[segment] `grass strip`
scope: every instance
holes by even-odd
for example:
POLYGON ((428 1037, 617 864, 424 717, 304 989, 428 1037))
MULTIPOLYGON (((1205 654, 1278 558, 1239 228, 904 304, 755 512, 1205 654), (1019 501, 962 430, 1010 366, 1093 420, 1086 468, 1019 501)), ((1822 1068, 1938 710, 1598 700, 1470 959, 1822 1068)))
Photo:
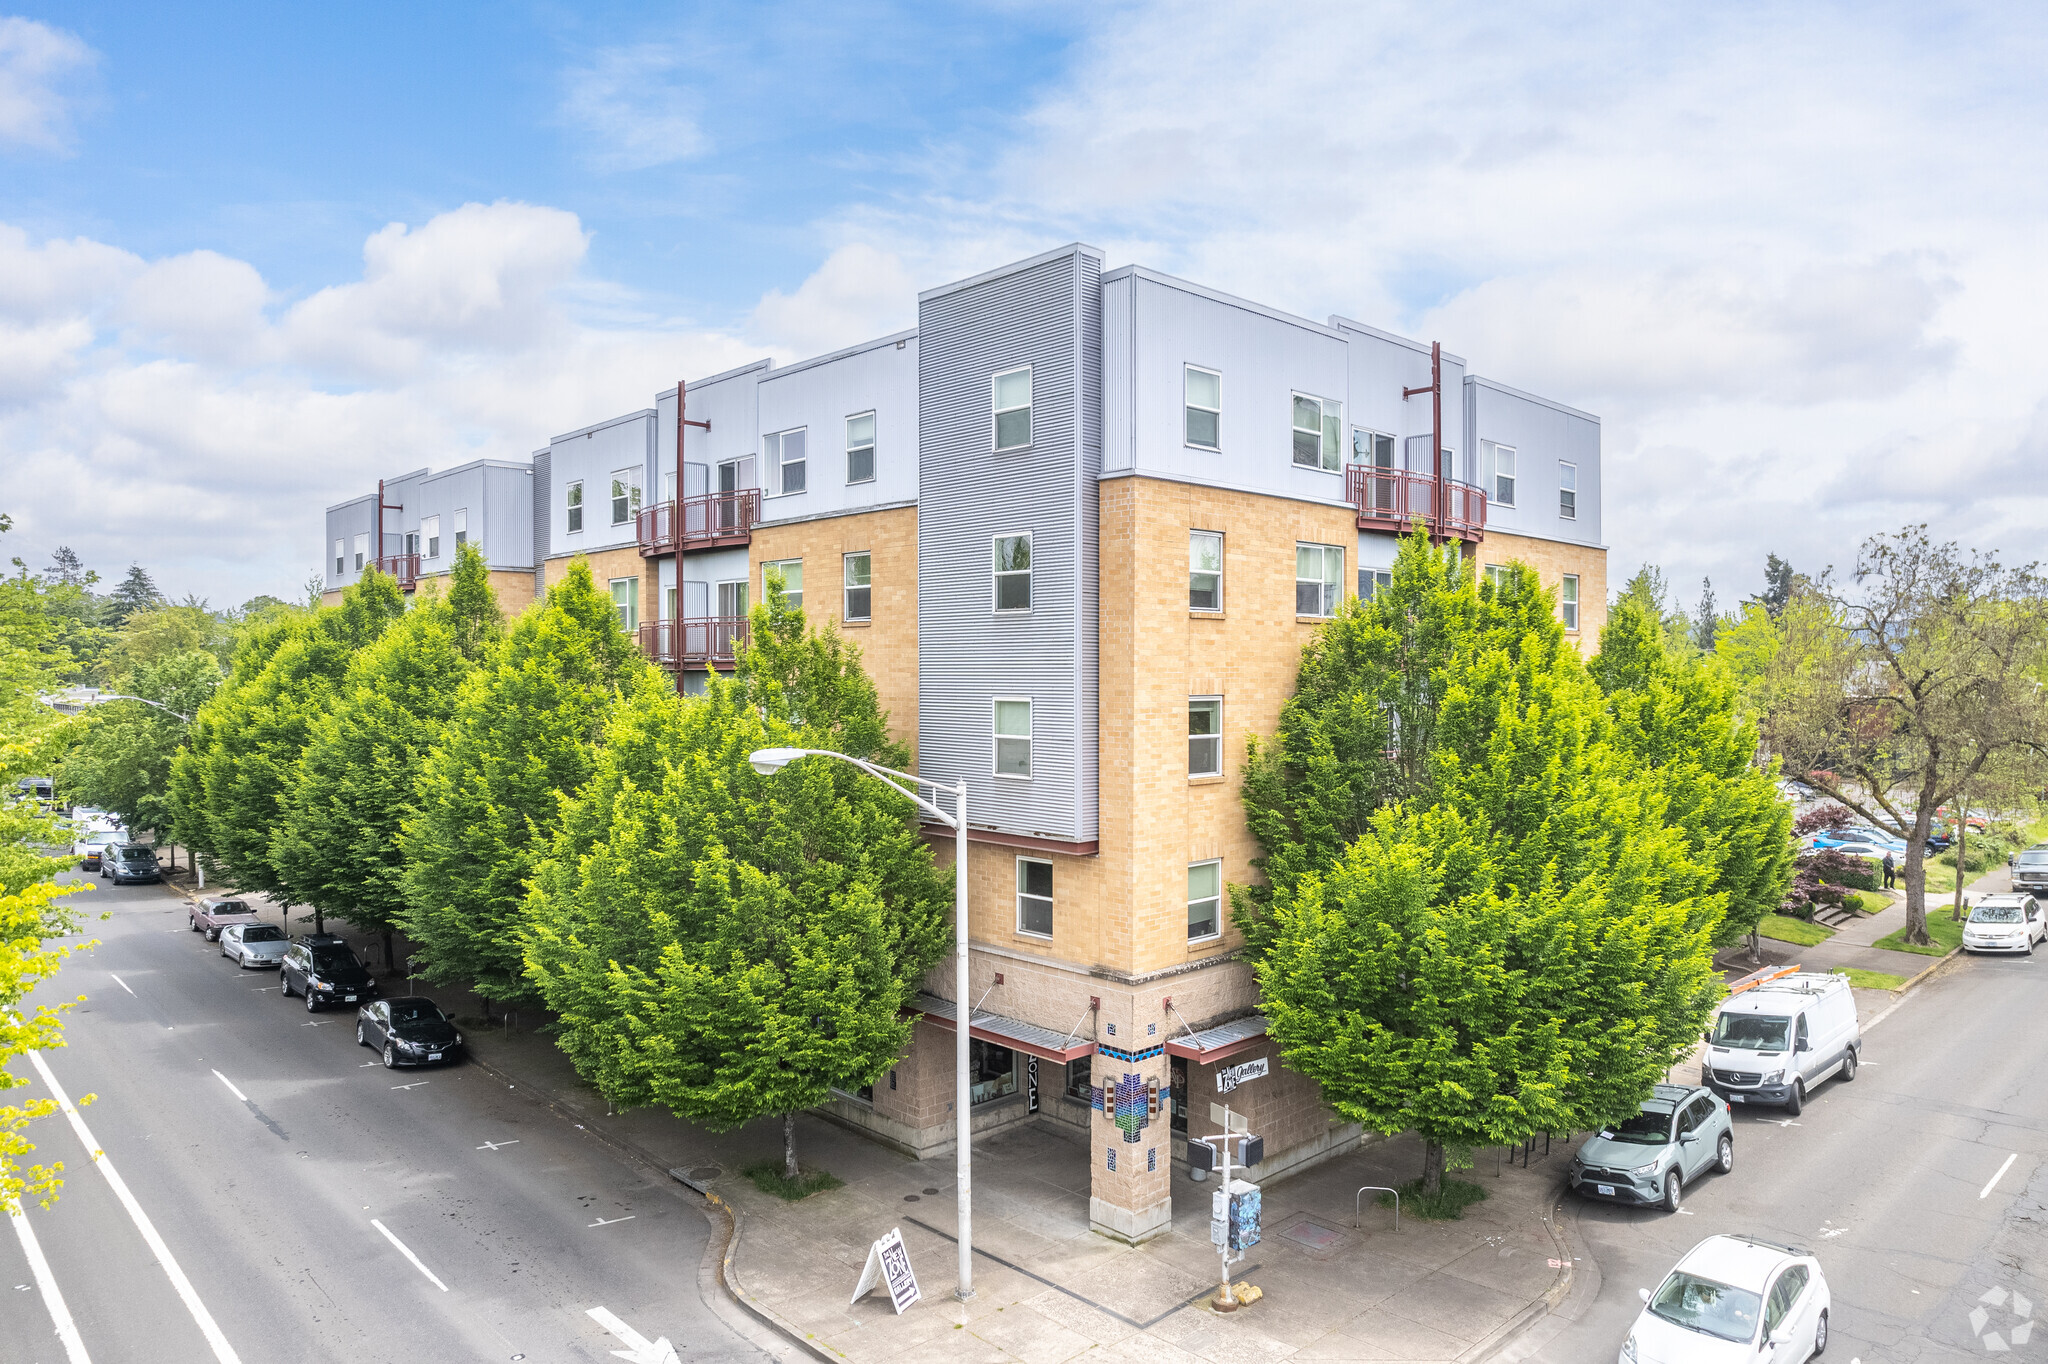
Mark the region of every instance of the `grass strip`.
POLYGON ((1783 915, 1768 914, 1758 922, 1757 932, 1762 937, 1802 946, 1811 946, 1822 942, 1834 935, 1834 930, 1816 923, 1783 915))
POLYGON ((801 1167, 798 1179, 792 1180, 785 1175, 782 1163, 778 1161, 767 1161, 743 1168, 741 1173, 762 1191, 792 1202, 797 1201, 819 1192, 842 1187, 843 1181, 825 1170, 801 1167))
POLYGON ((1905 941, 1906 929, 1902 928, 1878 940, 1874 946, 1888 950, 1907 952, 1929 956, 1944 956, 1961 945, 1963 925, 1951 919, 1949 906, 1930 906, 1926 921, 1929 934, 1935 940, 1932 946, 1911 945, 1905 941))
MULTIPOLYGON (((1427 1220, 1453 1220, 1461 1218, 1464 1208, 1488 1198, 1488 1192, 1479 1184, 1445 1175, 1436 1195, 1424 1195, 1420 1179, 1399 1186, 1400 1199, 1399 1206, 1402 1214, 1427 1220)), ((1393 1207, 1393 1198, 1382 1192, 1375 1200, 1383 1207, 1393 1207)))
POLYGON ((1852 967, 1837 967, 1833 973, 1845 975, 1853 987, 1888 990, 1897 990, 1906 983, 1907 976, 1852 967))

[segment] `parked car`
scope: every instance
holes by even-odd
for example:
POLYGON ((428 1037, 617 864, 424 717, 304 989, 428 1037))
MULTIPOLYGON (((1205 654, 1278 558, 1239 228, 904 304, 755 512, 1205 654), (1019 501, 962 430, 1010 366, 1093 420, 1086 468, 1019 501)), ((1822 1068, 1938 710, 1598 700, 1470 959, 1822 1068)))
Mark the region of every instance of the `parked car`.
POLYGON ((454 1060, 464 1041, 453 1023, 431 999, 414 995, 366 1003, 359 1010, 356 1032, 358 1044, 378 1048, 386 1068, 454 1060))
POLYGON ((2048 937, 2048 924, 2044 924, 2042 908, 2033 896, 2019 893, 1988 895, 1976 904, 1964 925, 1961 942, 1964 952, 2006 952, 2031 956, 2036 943, 2048 937))
POLYGON ((1619 1364, 1800 1364, 1823 1353, 1828 1340, 1831 1294, 1817 1259, 1807 1250, 1739 1234, 1709 1237, 1688 1251, 1656 1290, 1639 1289, 1644 1306, 1620 1351, 1619 1364))
POLYGON ((2048 842, 2032 846, 2018 853, 2013 860, 2011 880, 2015 891, 2048 891, 2048 842))
POLYGON ((1867 841, 1853 840, 1845 842, 1815 843, 1816 850, 1834 851, 1850 856, 1881 859, 1889 852, 1896 858, 1903 859, 1903 848, 1896 848, 1867 841))
POLYGON ((356 1002, 377 997, 378 989, 366 968, 358 961, 344 939, 332 934, 305 935, 290 944, 280 963, 280 993, 286 997, 302 994, 307 1012, 315 1012, 325 1004, 356 1002))
POLYGON ((82 831, 74 841, 72 850, 81 870, 97 872, 101 869, 102 857, 105 848, 121 840, 121 835, 111 830, 82 831))
POLYGON ((1636 1114, 1590 1137, 1568 1163, 1569 1185, 1584 1196, 1635 1204, 1662 1204, 1669 1213, 1678 1210, 1684 1184, 1710 1171, 1732 1172, 1734 1159, 1731 1109, 1728 1102, 1703 1087, 1657 1085, 1636 1114))
POLYGON ((161 882, 162 874, 154 848, 146 845, 123 842, 104 844, 101 860, 101 875, 103 879, 111 879, 114 884, 161 882))
POLYGON ((1876 848, 1879 857, 1887 850, 1902 856, 1907 848, 1905 842, 1881 831, 1864 826, 1852 826, 1819 833, 1812 839, 1815 849, 1839 848, 1846 851, 1850 845, 1868 845, 1876 848))
POLYGON ((290 945, 286 935, 278 926, 257 922, 227 924, 218 934, 221 955, 236 961, 239 968, 278 966, 290 945))
POLYGON ((1783 1105, 1788 1115, 1798 1115, 1808 1092, 1838 1072, 1845 1081, 1854 1080, 1862 1045, 1854 998, 1846 976, 1797 972, 1771 980, 1728 999, 1721 1005, 1714 1029, 1707 1033, 1706 1085, 1732 1103, 1783 1105))
POLYGON ((188 913, 191 930, 203 933, 208 941, 218 941, 223 930, 231 924, 255 924, 257 918, 252 908, 239 899, 206 898, 190 903, 188 913))

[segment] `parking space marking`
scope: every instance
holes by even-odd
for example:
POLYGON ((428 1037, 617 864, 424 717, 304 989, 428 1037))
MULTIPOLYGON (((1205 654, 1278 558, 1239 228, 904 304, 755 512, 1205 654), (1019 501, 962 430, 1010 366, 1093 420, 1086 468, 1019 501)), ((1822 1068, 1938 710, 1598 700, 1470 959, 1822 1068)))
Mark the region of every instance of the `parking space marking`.
POLYGON ((443 1292, 451 1291, 403 1242, 401 1242, 380 1220, 372 1218, 370 1223, 395 1247, 430 1281, 443 1292))
POLYGON ((51 1316, 56 1335, 62 1341, 70 1364, 90 1364, 90 1359, 78 1330, 24 1210, 16 1202, 0 1210, 13 1223, 37 1287, 51 1316))
POLYGON ((2017 1152, 2009 1155, 1980 1192, 1978 1196, 1980 1200, 1985 1199, 2016 1160, 2017 1152))
POLYGON ((220 1072, 216 1068, 213 1072, 237 1099, 245 1103, 249 1102, 248 1098, 230 1081, 220 1072))
POLYGON ((517 1138, 503 1142, 487 1142, 474 1149, 496 1151, 512 1144, 520 1144, 517 1138))
POLYGON ((426 1085, 431 1081, 422 1080, 405 1084, 397 1085, 390 1087, 394 1090, 405 1090, 426 1085))
POLYGON ((131 987, 127 986, 124 980, 117 974, 110 973, 113 980, 132 996, 136 995, 131 987))
POLYGON ((612 1225, 628 1220, 635 1220, 636 1215, 630 1215, 617 1219, 601 1219, 589 1225, 589 1229, 612 1225))

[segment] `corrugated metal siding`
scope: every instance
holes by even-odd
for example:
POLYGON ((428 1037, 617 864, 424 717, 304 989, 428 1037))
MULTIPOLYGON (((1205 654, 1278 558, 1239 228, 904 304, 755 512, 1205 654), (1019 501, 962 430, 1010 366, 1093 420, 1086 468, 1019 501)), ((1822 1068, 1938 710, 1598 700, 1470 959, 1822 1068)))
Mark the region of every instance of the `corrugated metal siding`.
POLYGON ((545 561, 548 555, 550 540, 550 517, 555 496, 552 474, 551 451, 543 450, 535 453, 532 463, 533 471, 531 500, 532 516, 532 546, 536 599, 544 596, 546 588, 545 577, 545 561))
POLYGON ((1104 452, 1102 466, 1105 470, 1123 470, 1136 468, 1135 280, 1127 273, 1103 283, 1103 368, 1104 452))
POLYGON ((1100 260, 1077 249, 1025 269, 921 300, 919 327, 919 771, 940 781, 969 780, 972 822, 1022 834, 1081 840, 1095 837, 1096 623, 1096 476, 1101 456, 1100 260), (990 387, 995 372, 1028 362, 1033 368, 1033 445, 1022 453, 992 454, 990 387), (1033 611, 1027 616, 997 616, 992 612, 991 547, 994 535, 1024 530, 1033 533, 1033 611), (1033 777, 1027 782, 993 777, 992 700, 998 696, 1029 696, 1033 702, 1033 777))

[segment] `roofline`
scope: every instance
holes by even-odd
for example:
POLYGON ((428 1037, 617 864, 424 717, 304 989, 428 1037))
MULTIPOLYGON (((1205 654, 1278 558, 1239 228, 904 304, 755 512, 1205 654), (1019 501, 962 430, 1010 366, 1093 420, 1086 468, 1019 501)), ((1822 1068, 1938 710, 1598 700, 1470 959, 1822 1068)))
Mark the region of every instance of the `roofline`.
POLYGON ((653 408, 639 410, 565 433, 551 437, 550 448, 557 443, 583 436, 615 426, 656 417, 659 413, 653 408))
MULTIPOLYGON (((1329 320, 1329 326, 1334 330, 1358 333, 1404 347, 1426 356, 1430 351, 1430 345, 1333 313, 1329 320)), ((1443 360, 1465 369, 1469 368, 1467 360, 1461 356, 1445 351, 1442 356, 1443 360)))
POLYGON ((1482 387, 1598 424, 1602 421, 1600 417, 1560 402, 1527 392, 1482 376, 1469 374, 1465 378, 1465 384, 1482 387))
POLYGON ((1212 301, 1235 307, 1336 340, 1342 340, 1342 336, 1335 328, 1234 295, 1134 264, 1122 267, 1104 276, 1103 284, 1125 278, 1139 279, 1165 287, 1172 288, 1212 301))
MULTIPOLYGON (((773 358, 764 358, 753 362, 717 373, 705 378, 685 381, 685 388, 697 388, 720 382, 755 371, 773 368, 773 358)), ((656 392, 655 402, 674 396, 675 388, 671 386, 656 392)))
POLYGON ((761 382, 778 381, 783 377, 849 357, 914 339, 918 331, 914 327, 909 329, 775 368, 771 374, 765 375, 761 382))
POLYGON ((1086 255, 1100 262, 1104 259, 1103 252, 1099 249, 1077 241, 1031 257, 992 269, 967 278, 920 292, 917 297, 919 305, 957 292, 1028 270, 1062 257, 1086 255))

